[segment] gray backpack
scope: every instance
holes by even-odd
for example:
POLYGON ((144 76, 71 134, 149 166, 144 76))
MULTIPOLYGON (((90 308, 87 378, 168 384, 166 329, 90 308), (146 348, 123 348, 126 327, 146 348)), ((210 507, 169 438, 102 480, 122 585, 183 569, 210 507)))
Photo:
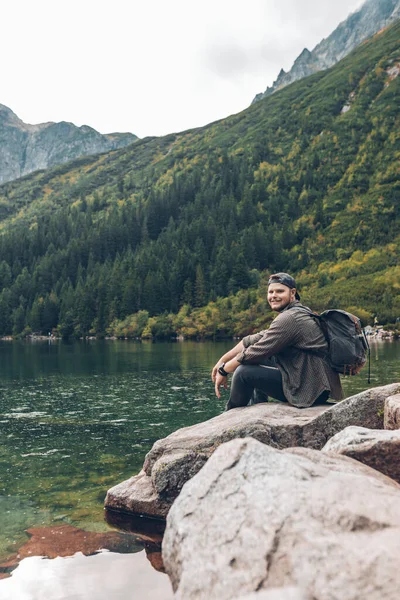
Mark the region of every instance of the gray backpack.
POLYGON ((328 360, 332 369, 337 372, 344 375, 357 375, 365 365, 367 361, 367 354, 369 350, 369 345, 363 328, 359 318, 352 314, 342 310, 337 309, 325 310, 321 315, 312 314, 318 320, 326 338, 328 343, 328 360))
MULTIPOLYGON (((324 334, 328 344, 328 352, 326 358, 333 370, 338 373, 345 375, 357 375, 365 365, 367 361, 367 353, 369 356, 369 345, 363 328, 359 318, 352 314, 342 310, 336 309, 326 310, 320 315, 306 309, 309 315, 317 320, 324 334)), ((370 383, 370 371, 368 374, 368 383, 370 383)))

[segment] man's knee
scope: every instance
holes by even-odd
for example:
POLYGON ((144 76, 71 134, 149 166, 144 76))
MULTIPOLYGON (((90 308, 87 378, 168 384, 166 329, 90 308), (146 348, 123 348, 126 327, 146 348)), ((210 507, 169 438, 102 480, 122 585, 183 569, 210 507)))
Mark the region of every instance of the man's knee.
POLYGON ((232 383, 236 380, 243 380, 244 377, 246 373, 246 366, 244 365, 239 365, 239 366, 234 372, 232 379, 232 383))

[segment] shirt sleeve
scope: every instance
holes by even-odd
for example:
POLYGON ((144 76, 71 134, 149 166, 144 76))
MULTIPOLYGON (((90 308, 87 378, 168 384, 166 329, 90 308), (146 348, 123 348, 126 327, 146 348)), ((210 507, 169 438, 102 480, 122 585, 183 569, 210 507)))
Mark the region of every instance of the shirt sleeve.
POLYGON ((257 334, 248 336, 242 340, 245 349, 236 356, 236 360, 240 363, 257 364, 263 359, 268 358, 280 352, 289 346, 295 345, 298 339, 299 331, 296 320, 289 312, 280 314, 271 324, 270 328, 257 334))
POLYGON ((242 341, 243 346, 246 348, 254 344, 261 339, 266 332, 264 331, 263 331, 258 333, 249 335, 243 338, 242 341))

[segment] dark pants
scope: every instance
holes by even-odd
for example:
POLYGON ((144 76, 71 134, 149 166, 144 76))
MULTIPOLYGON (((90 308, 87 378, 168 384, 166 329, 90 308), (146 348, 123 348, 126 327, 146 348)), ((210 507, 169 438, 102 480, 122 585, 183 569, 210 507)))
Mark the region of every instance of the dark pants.
MULTIPOLYGON (((282 377, 280 371, 276 366, 275 360, 271 359, 260 365, 240 365, 234 373, 231 384, 229 401, 226 406, 226 410, 250 404, 254 404, 262 402, 268 402, 269 397, 282 402, 287 402, 282 385, 282 377)), ((326 401, 329 396, 329 392, 324 392, 317 400, 318 403, 326 401)))

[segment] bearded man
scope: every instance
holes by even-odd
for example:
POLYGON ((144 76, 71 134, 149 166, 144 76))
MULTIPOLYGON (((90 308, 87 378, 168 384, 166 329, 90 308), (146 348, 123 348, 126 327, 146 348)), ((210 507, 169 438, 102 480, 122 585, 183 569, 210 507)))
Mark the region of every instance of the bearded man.
POLYGON ((268 301, 272 310, 279 313, 268 329, 246 337, 220 359, 211 371, 217 397, 221 397, 220 390, 221 386, 227 389, 228 374, 233 373, 229 400, 226 406, 226 410, 249 404, 268 401, 268 397, 300 408, 309 407, 314 404, 325 403, 329 397, 337 401, 344 397, 339 375, 332 370, 326 359, 328 348, 328 343, 320 326, 309 308, 301 304, 294 278, 286 273, 278 273, 270 276, 268 283, 268 301))

